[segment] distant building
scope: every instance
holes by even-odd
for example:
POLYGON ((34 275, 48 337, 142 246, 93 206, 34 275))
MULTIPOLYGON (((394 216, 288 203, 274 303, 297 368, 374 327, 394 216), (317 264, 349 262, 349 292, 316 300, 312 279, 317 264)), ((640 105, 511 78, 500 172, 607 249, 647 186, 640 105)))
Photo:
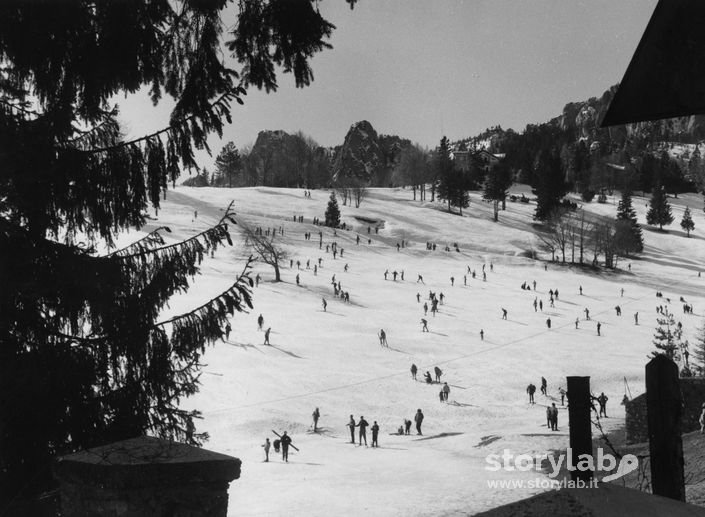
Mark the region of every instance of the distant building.
POLYGON ((478 150, 456 150, 451 153, 456 166, 460 170, 467 173, 471 167, 471 163, 474 162, 477 166, 481 168, 486 172, 490 170, 495 165, 505 157, 505 154, 494 154, 484 149, 478 150))

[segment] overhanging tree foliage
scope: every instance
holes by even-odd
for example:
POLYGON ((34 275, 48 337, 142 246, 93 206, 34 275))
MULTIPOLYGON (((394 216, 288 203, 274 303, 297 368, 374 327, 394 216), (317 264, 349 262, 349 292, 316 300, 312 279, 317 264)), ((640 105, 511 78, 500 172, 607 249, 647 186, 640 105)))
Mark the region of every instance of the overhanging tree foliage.
POLYGON ((220 134, 233 101, 240 103, 249 85, 271 91, 277 88, 275 66, 292 74, 299 88, 313 80, 308 58, 324 48, 334 27, 321 17, 313 1, 258 0, 236 3, 236 20, 221 20, 227 1, 77 0, 62 2, 0 3, 0 294, 0 500, 47 486, 51 456, 146 432, 193 443, 202 441, 193 424, 198 412, 179 409, 179 400, 197 391, 199 362, 205 346, 223 336, 229 315, 251 306, 249 262, 226 290, 189 312, 161 322, 159 315, 173 294, 186 291, 204 258, 230 239, 227 225, 235 222, 230 209, 218 224, 183 242, 166 245, 158 230, 125 249, 102 255, 96 251, 102 242, 112 247, 121 229, 145 226, 148 206, 159 207, 161 195, 182 170, 196 168, 193 149, 207 149, 208 134, 220 134), (145 86, 155 104, 166 94, 175 101, 168 127, 135 140, 124 142, 110 98, 134 92, 145 86), (221 48, 224 25, 233 26, 228 44, 239 70, 227 67, 221 48))

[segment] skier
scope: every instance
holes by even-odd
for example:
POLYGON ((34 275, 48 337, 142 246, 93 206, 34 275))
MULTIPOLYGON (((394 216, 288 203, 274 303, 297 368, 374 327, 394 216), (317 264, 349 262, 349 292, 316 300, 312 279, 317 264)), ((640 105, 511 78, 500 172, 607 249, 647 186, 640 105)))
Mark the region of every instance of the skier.
POLYGON ((566 405, 564 403, 566 395, 566 392, 564 388, 560 387, 559 389, 559 393, 561 397, 561 404, 562 406, 566 405))
POLYGON ((290 437, 287 435, 287 431, 284 431, 280 440, 282 451, 282 459, 286 462, 288 462, 288 448, 292 441, 290 437))
POLYGON ((527 387, 527 389, 526 390, 529 396, 529 403, 531 404, 535 404, 534 398, 534 394, 536 389, 535 385, 534 385, 530 383, 527 387))
POLYGON ((383 328, 382 330, 381 328, 379 336, 380 344, 382 346, 388 346, 387 340, 386 338, 386 334, 383 328))
POLYGON ((481 329, 480 334, 481 340, 484 341, 484 331, 485 330, 481 329))
POLYGON ((417 303, 420 303, 420 297, 421 297, 420 293, 417 292, 416 299, 417 297, 417 303))
POLYGON ((579 322, 579 318, 577 317, 576 316, 575 324, 575 328, 578 329, 579 322))
POLYGON ((557 422, 558 424, 558 410, 554 402, 552 405, 550 408, 551 414, 551 430, 554 431, 558 431, 557 422))
POLYGON ((411 424, 412 426, 412 421, 407 419, 405 419, 404 424, 405 434, 408 435, 410 434, 411 424))
POLYGON ((271 445, 269 438, 265 438, 265 443, 261 446, 264 448, 265 456, 265 462, 269 462, 269 453, 271 445))
POLYGON ((428 309, 428 304, 425 302, 423 307, 424 311, 424 315, 427 315, 428 309))
POLYGON ((551 321, 550 316, 548 319, 547 317, 546 324, 548 329, 551 329, 551 321))
POLYGON ((434 383, 433 382, 430 372, 427 371, 424 375, 424 376, 426 383, 430 384, 434 383))
POLYGON ((423 318, 421 319, 422 327, 422 332, 429 332, 429 330, 427 326, 427 320, 423 318))
POLYGON ((261 277, 259 273, 258 273, 255 278, 255 285, 257 288, 260 282, 261 278, 261 277))
POLYGON ((617 316, 621 316, 621 308, 619 305, 615 307, 616 314, 617 316))
POLYGON ((541 386, 540 390, 543 395, 546 396, 547 396, 547 382, 546 380, 542 375, 541 380, 541 386))
POLYGON ((538 301, 536 297, 535 298, 533 302, 533 306, 536 313, 537 311, 538 301))
POLYGON ((384 278, 386 281, 389 273, 388 270, 385 270, 384 274, 384 278))
POLYGON ((503 320, 507 320, 507 315, 508 313, 506 309, 502 308, 502 318, 503 320))
POLYGON ((418 274, 418 276, 417 283, 421 283, 425 285, 422 275, 418 274))
POLYGON ((588 308, 585 308, 584 311, 586 316, 586 320, 590 321, 590 312, 588 308))
POLYGON ((322 298, 322 304, 324 312, 328 311, 327 310, 327 302, 325 298, 323 296, 322 298))
POLYGON ((453 276, 450 277, 451 285, 452 286, 454 286, 454 280, 455 280, 453 276))
POLYGON ((351 441, 350 443, 354 444, 355 442, 355 430, 356 424, 353 416, 351 413, 349 423, 346 425, 349 427, 351 436, 351 441))
POLYGON ((435 366, 434 369, 435 376, 436 382, 440 383, 441 381, 442 370, 437 366, 435 366))
POLYGON ((364 418, 365 417, 361 415, 361 416, 358 422, 357 427, 359 427, 359 443, 360 447, 362 444, 363 438, 366 446, 367 446, 366 433, 366 429, 369 424, 364 418))
POLYGON ((375 420, 374 423, 372 427, 371 426, 372 438, 372 447, 379 447, 378 444, 378 440, 379 426, 375 420))
POLYGON ((599 416, 603 416, 607 419, 606 410, 606 404, 608 400, 608 397, 602 392, 600 396, 597 399, 599 406, 599 416))
POLYGON ((262 330, 264 319, 261 313, 258 317, 257 321, 258 325, 258 330, 262 330))
POLYGON ((300 284, 300 276, 298 273, 296 276, 296 283, 298 287, 300 284))
POLYGON ((582 295, 583 295, 583 289, 581 285, 579 288, 579 294, 582 295))
POLYGON ((395 269, 392 274, 393 276, 393 281, 395 281, 396 282, 398 274, 398 273, 395 269))
POLYGON ((634 315, 635 326, 636 325, 638 325, 638 313, 637 311, 634 315))
POLYGON ((541 299, 539 302, 539 307, 540 311, 543 311, 543 302, 541 299))
POLYGON ((597 326, 596 327, 597 331, 597 335, 600 336, 601 334, 601 323, 599 322, 597 322, 597 326))
POLYGON ((271 345, 269 338, 270 336, 271 327, 265 331, 264 341, 264 345, 271 345))
POLYGON ((414 418, 416 425, 417 435, 422 435, 422 433, 421 429, 424 416, 421 410, 422 409, 418 409, 416 414, 414 418))
POLYGON ((229 339, 229 335, 230 335, 232 329, 230 324, 228 323, 227 323, 225 328, 225 332, 226 340, 229 339))
POLYGON ((442 391, 444 395, 444 399, 447 403, 449 395, 450 391, 450 387, 448 385, 445 381, 442 390, 442 391))
POLYGON ((317 426, 320 415, 319 409, 320 408, 316 407, 312 414, 313 422, 313 429, 315 433, 317 430, 317 426))
POLYGON ((344 267, 344 272, 347 272, 349 268, 349 265, 346 263, 344 267))
POLYGON ((416 365, 414 364, 412 364, 410 369, 412 377, 413 380, 417 380, 416 378, 417 372, 418 370, 416 365))

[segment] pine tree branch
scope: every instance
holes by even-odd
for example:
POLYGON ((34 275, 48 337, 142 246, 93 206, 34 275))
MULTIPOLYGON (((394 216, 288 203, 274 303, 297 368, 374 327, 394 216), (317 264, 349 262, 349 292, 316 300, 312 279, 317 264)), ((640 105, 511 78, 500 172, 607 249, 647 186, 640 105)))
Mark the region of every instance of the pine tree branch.
POLYGON ((130 250, 134 248, 141 250, 145 252, 150 250, 144 246, 155 243, 160 244, 164 244, 163 239, 159 233, 161 231, 171 232, 171 229, 167 226, 161 226, 136 241, 120 249, 114 251, 104 256, 108 257, 113 256, 123 256, 130 250))
MULTIPOLYGON (((249 279, 248 272, 251 268, 251 264, 254 260, 251 255, 247 260, 246 264, 234 283, 227 289, 200 306, 190 311, 157 323, 153 327, 162 327, 168 324, 172 324, 181 320, 187 319, 193 315, 198 313, 204 309, 211 307, 221 298, 234 290, 238 290, 242 283, 246 282, 251 288, 253 280, 249 279)), ((253 307, 249 304, 250 308, 253 307)))
MULTIPOLYGON (((111 151, 122 148, 135 145, 146 141, 150 141, 163 134, 171 132, 182 128, 187 124, 195 119, 200 118, 202 114, 197 114, 193 113, 177 121, 172 122, 166 127, 147 135, 128 141, 122 142, 113 146, 102 147, 93 149, 80 150, 85 153, 93 154, 111 151)), ((242 104, 242 101, 238 95, 245 95, 245 90, 239 86, 232 90, 224 93, 209 105, 210 109, 223 105, 227 106, 231 98, 235 98, 238 103, 242 104)))
MULTIPOLYGON (((237 214, 231 211, 234 201, 231 201, 223 217, 219 220, 217 224, 185 240, 158 248, 149 249, 145 249, 139 252, 130 254, 118 254, 119 250, 106 256, 118 255, 116 256, 121 259, 130 259, 138 257, 142 257, 146 255, 160 253, 178 247, 186 246, 190 243, 203 237, 217 232, 222 229, 227 231, 227 222, 237 223, 233 217, 237 214)), ((164 226, 155 230, 135 243, 122 249, 124 250, 148 238, 154 233, 162 229, 165 229, 170 232, 171 231, 168 227, 164 226)), ((227 236, 228 243, 232 245, 231 239, 227 236)))

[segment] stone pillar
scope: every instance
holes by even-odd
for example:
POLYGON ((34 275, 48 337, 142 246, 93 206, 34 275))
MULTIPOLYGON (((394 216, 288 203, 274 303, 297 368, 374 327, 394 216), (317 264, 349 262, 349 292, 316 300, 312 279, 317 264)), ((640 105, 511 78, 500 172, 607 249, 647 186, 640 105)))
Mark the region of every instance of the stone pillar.
MULTIPOLYGON (((590 396, 590 377, 568 376, 567 381, 567 390, 569 405, 569 440, 572 456, 569 460, 573 466, 578 466, 580 456, 585 454, 592 456, 593 452, 592 441, 591 413, 592 407, 590 396)), ((571 479, 589 482, 593 476, 592 470, 577 470, 571 471, 571 479)))
POLYGON ((62 515, 66 517, 76 517, 89 515, 142 517, 167 515, 175 517, 219 516, 226 517, 228 504, 228 489, 230 481, 239 478, 241 463, 239 459, 192 446, 151 437, 139 437, 79 452, 58 458, 54 467, 54 473, 59 485, 62 515))

